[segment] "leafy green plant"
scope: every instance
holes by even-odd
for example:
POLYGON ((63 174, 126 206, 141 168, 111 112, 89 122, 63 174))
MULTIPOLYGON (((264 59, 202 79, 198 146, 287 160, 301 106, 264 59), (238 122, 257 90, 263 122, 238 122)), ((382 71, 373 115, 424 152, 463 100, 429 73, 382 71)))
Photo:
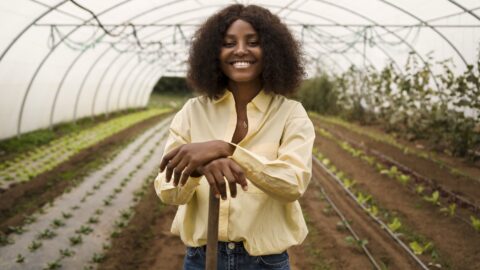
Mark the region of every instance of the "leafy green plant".
POLYGON ((477 218, 473 216, 470 216, 471 222, 474 229, 478 232, 480 232, 480 219, 477 218))
POLYGON ((455 214, 457 205, 454 203, 449 204, 447 207, 440 208, 440 212, 444 213, 449 216, 454 216, 455 214))
POLYGON ((28 247, 28 250, 29 248, 30 252, 34 252, 35 251, 42 246, 42 243, 40 242, 36 242, 38 241, 33 240, 28 247))
POLYGON ((49 262, 45 268, 42 269, 46 270, 53 270, 60 269, 62 266, 61 262, 60 264, 60 259, 57 259, 57 260, 50 262, 49 262))
POLYGON ((25 257, 21 254, 17 254, 16 261, 18 263, 24 263, 25 259, 25 257))
POLYGON ((355 247, 360 249, 368 244, 368 240, 364 239, 360 239, 356 240, 355 238, 351 236, 347 236, 345 239, 347 243, 355 247))
POLYGON ((417 242, 418 241, 412 241, 414 242, 410 242, 409 245, 412 251, 417 255, 421 255, 426 252, 432 249, 433 246, 431 242, 427 242, 429 243, 423 245, 417 242))
POLYGON ((70 257, 74 255, 75 253, 75 252, 67 248, 65 249, 60 249, 59 252, 62 257, 70 257))
POLYGON ((435 191, 429 196, 425 196, 423 197, 424 199, 425 200, 435 205, 440 205, 439 198, 439 191, 435 191))
POLYGON ((83 242, 82 237, 82 235, 78 234, 77 235, 70 237, 69 236, 69 240, 72 247, 73 246, 81 244, 83 242))
POLYGON ((402 225, 400 221, 396 216, 387 226, 388 226, 388 228, 394 232, 396 232, 400 229, 402 225))

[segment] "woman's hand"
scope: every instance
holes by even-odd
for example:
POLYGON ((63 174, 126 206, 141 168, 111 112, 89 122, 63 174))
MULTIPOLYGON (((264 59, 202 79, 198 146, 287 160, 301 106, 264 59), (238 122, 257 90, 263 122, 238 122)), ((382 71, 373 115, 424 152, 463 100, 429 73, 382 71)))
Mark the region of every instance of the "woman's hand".
POLYGON ((173 173, 174 177, 174 183, 175 187, 179 182, 185 183, 189 176, 196 171, 197 167, 204 165, 213 160, 231 155, 234 150, 234 146, 232 146, 226 142, 218 140, 199 143, 190 143, 182 145, 172 150, 163 157, 160 166, 160 171, 163 172, 166 168, 166 180, 167 184, 171 179, 173 173))
POLYGON ((227 180, 232 198, 235 198, 237 194, 237 188, 236 184, 240 184, 245 192, 248 188, 248 185, 243 171, 241 167, 234 161, 228 158, 221 158, 212 161, 204 166, 200 167, 198 171, 205 176, 208 182, 213 189, 218 199, 220 195, 224 201, 227 197, 226 184, 225 178, 227 180))

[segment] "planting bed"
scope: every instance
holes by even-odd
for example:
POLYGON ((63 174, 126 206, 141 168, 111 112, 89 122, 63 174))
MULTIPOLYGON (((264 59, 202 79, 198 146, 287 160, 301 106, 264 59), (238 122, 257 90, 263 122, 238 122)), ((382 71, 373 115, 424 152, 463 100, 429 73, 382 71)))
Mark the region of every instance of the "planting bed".
MULTIPOLYGON (((313 117, 317 133, 313 158, 313 176, 310 186, 300 200, 309 231, 303 244, 288 249, 293 269, 479 269, 480 234, 468 217, 479 217, 473 209, 461 206, 451 209, 452 200, 440 193, 435 199, 434 188, 443 187, 478 206, 476 183, 467 188, 467 181, 474 183, 475 169, 462 170, 458 160, 440 162, 430 161, 426 155, 419 156, 383 141, 319 117, 313 117), (397 161, 405 166, 392 171, 393 165, 373 154, 379 153, 397 161), (416 176, 404 172, 405 168, 433 181, 435 185, 429 186, 423 182, 416 182, 416 176), (444 177, 439 177, 438 170, 459 181, 455 186, 444 177)), ((25 214, 21 223, 9 227, 3 219, 4 229, 9 232, 0 248, 0 269, 182 269, 185 247, 179 238, 169 232, 177 206, 163 205, 155 193, 153 183, 162 154, 162 149, 170 117, 145 126, 147 130, 130 143, 116 141, 119 150, 114 151, 74 185, 49 198, 53 201, 34 213, 25 214)), ((17 186, 38 182, 37 178, 17 186)), ((20 218, 18 214, 9 219, 20 218)), ((17 187, 13 186, 4 195, 17 187)))

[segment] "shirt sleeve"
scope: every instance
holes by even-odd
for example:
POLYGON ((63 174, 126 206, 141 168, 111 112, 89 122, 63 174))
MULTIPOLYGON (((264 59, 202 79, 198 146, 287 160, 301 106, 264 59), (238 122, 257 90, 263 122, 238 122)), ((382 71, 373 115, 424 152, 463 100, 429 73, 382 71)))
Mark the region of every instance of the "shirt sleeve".
MULTIPOLYGON (((200 182, 201 177, 189 177, 186 183, 183 187, 173 185, 173 178, 168 184, 166 181, 166 170, 158 174, 154 181, 154 186, 156 193, 160 200, 166 204, 179 205, 185 204, 189 202, 200 182)), ((165 147, 163 156, 170 151, 179 146, 191 142, 190 131, 190 123, 188 115, 189 106, 191 101, 190 99, 179 112, 175 116, 170 125, 168 138, 165 147)))
POLYGON ((276 160, 270 160, 265 157, 255 153, 238 145, 230 143, 236 147, 233 154, 230 158, 237 162, 244 170, 246 177, 261 190, 278 200, 285 202, 293 202, 303 195, 310 181, 312 173, 312 150, 315 137, 315 133, 313 125, 302 105, 299 103, 294 108, 288 120, 286 121, 284 131, 278 151, 278 155, 276 160))

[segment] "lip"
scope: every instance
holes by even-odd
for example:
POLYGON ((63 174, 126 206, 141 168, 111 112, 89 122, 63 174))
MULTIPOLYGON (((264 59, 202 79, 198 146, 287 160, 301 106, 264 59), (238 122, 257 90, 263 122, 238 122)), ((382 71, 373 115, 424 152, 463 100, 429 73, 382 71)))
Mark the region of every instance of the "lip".
POLYGON ((246 59, 239 59, 237 60, 232 60, 228 62, 231 65, 235 64, 233 63, 242 62, 246 62, 250 64, 254 64, 258 61, 254 60, 246 59))

